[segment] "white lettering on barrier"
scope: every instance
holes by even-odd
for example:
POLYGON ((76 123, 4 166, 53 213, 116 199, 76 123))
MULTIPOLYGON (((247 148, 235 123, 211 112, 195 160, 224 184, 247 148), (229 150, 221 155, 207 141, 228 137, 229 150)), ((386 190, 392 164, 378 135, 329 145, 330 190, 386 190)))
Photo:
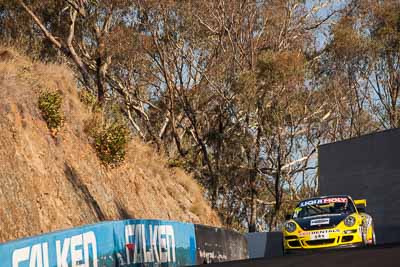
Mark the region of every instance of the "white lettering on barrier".
POLYGON ((175 245, 175 239, 173 227, 170 225, 154 225, 156 226, 149 225, 149 241, 150 247, 147 248, 145 224, 125 225, 126 254, 127 258, 126 259, 127 264, 131 264, 151 262, 163 263, 166 262, 176 262, 175 245), (134 243, 130 243, 128 239, 134 239, 134 243))
POLYGON ((43 243, 42 245, 43 251, 43 255, 46 255, 43 258, 43 266, 45 267, 49 267, 48 249, 48 243, 43 243))
POLYGON ((228 257, 226 255, 222 254, 220 254, 217 252, 216 251, 208 252, 205 250, 199 250, 199 256, 207 261, 205 262, 208 263, 209 263, 217 261, 218 262, 227 261, 228 259, 228 257))
POLYGON ((82 267, 85 265, 81 264, 83 260, 83 252, 82 250, 77 248, 79 245, 79 247, 82 246, 83 240, 82 235, 76 235, 71 238, 71 257, 72 267, 82 267))
POLYGON ((67 256, 68 258, 68 251, 70 244, 70 238, 68 238, 64 239, 64 240, 62 248, 60 247, 61 243, 60 239, 56 241, 56 251, 57 263, 57 267, 68 267, 67 256))
POLYGON ((41 244, 37 244, 33 246, 32 246, 30 258, 30 261, 29 266, 32 267, 41 267, 43 266, 43 262, 42 249, 41 244))
POLYGON ((160 262, 160 259, 157 247, 157 230, 158 226, 154 226, 154 233, 152 225, 149 225, 150 239, 150 251, 147 253, 150 254, 153 262, 160 262))
POLYGON ((30 247, 23 247, 25 248, 18 249, 13 252, 12 260, 13 264, 13 267, 18 267, 20 262, 27 261, 29 258, 30 251, 30 247))
POLYGON ((46 243, 40 243, 36 244, 31 247, 26 247, 18 249, 14 251, 12 257, 12 261, 13 267, 18 267, 20 263, 25 262, 29 260, 29 267, 49 267, 48 260, 48 244, 46 243))
POLYGON ((87 232, 83 234, 83 239, 84 257, 86 259, 84 267, 89 267, 90 254, 89 253, 89 244, 92 248, 93 266, 94 267, 98 267, 97 258, 97 252, 96 237, 94 233, 95 232, 87 232))
MULTIPOLYGON (((97 258, 96 238, 93 232, 86 232, 86 233, 66 238, 62 241, 57 239, 55 243, 56 247, 56 253, 57 267, 70 267, 68 263, 68 255, 71 259, 71 267, 88 267, 90 262, 89 246, 91 246, 92 256, 92 267, 98 267, 97 258)), ((29 247, 21 248, 13 251, 12 258, 12 267, 18 267, 21 263, 29 261, 29 267, 49 267, 49 262, 48 243, 39 243, 29 247)))

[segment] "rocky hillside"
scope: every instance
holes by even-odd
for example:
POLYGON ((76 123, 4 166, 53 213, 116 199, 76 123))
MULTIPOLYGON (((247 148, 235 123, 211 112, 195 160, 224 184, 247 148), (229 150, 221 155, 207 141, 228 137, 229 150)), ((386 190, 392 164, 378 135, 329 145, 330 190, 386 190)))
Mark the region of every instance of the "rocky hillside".
POLYGON ((125 163, 118 167, 110 170, 103 167, 90 144, 84 130, 84 123, 90 116, 88 109, 80 102, 72 72, 65 66, 33 62, 9 49, 0 48, 0 236, 0 242, 23 237, 100 221, 130 218, 157 218, 216 225, 221 223, 202 196, 202 190, 192 177, 180 170, 167 168, 165 159, 153 151, 151 147, 135 139, 130 143, 125 163), (65 119, 65 124, 54 138, 50 132, 38 108, 38 97, 41 90, 60 90, 63 95, 63 104, 62 108, 65 119))

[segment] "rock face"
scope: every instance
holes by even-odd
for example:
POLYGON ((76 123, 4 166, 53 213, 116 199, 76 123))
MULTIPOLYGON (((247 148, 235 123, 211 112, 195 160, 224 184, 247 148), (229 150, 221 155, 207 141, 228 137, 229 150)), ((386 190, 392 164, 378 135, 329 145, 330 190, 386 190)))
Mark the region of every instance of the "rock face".
POLYGON ((83 130, 85 121, 91 114, 79 100, 72 72, 64 66, 38 63, 32 62, 9 49, 0 48, 0 55, 7 55, 0 58, 0 238, 0 242, 66 228, 107 220, 113 220, 129 218, 149 218, 166 219, 214 225, 220 225, 218 217, 203 198, 202 190, 192 177, 180 170, 167 168, 165 159, 148 146, 135 139, 130 143, 125 163, 114 169, 105 169, 97 158, 83 130), (60 90, 63 95, 63 113, 65 117, 65 124, 55 137, 50 132, 38 108, 38 95, 43 89, 60 90))

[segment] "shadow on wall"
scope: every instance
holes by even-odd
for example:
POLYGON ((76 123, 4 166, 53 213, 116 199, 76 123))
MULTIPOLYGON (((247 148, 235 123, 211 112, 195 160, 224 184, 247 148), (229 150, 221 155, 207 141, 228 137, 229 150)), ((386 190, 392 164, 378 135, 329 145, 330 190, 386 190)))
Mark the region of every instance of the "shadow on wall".
POLYGON ((249 257, 250 259, 259 258, 270 258, 279 256, 283 256, 284 253, 283 248, 283 232, 255 232, 253 233, 247 233, 245 236, 247 240, 249 257))

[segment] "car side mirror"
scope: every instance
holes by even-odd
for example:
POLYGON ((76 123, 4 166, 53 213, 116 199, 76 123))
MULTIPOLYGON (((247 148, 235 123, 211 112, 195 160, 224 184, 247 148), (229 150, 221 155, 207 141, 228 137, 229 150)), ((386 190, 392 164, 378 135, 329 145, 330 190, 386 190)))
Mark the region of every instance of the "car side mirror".
POLYGON ((286 214, 285 216, 285 220, 290 220, 292 218, 291 214, 286 214))

